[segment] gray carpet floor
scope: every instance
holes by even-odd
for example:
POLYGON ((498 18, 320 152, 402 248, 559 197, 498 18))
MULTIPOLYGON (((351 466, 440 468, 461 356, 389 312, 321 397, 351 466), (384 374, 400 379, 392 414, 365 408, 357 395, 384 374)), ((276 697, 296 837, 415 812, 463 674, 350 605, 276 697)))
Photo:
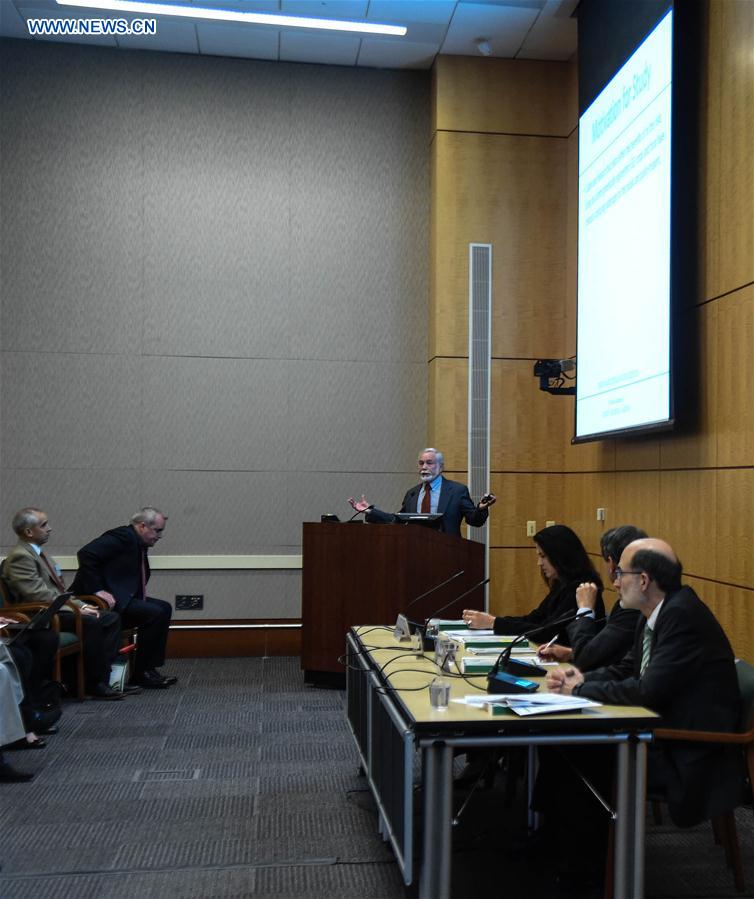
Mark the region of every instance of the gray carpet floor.
MULTIPOLYGON (((179 684, 166 691, 148 691, 119 703, 66 703, 60 733, 49 738, 47 749, 7 754, 13 765, 37 773, 31 784, 0 784, 0 897, 99 897, 319 897, 399 899, 406 894, 391 852, 378 838, 373 803, 358 772, 358 761, 344 714, 344 693, 304 686, 297 658, 173 660, 165 669, 179 676, 179 684)), ((492 791, 476 794, 455 837, 453 899, 483 896, 553 896, 547 873, 504 853, 523 811, 517 805, 501 816, 499 795, 492 791)), ((738 895, 707 825, 682 833, 670 825, 650 826, 647 844, 647 897, 724 897, 738 895)), ((739 832, 747 870, 747 895, 754 895, 754 819, 750 809, 739 812, 739 832)))

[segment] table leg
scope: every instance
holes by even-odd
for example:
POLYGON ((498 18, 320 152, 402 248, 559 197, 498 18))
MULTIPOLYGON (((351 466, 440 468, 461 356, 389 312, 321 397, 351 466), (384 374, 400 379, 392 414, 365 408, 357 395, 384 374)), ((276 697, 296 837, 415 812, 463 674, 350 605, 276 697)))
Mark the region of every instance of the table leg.
POLYGON ((616 820, 615 827, 614 899, 636 899, 643 896, 644 884, 644 835, 646 767, 646 744, 642 741, 631 739, 618 745, 616 820))
POLYGON ((453 749, 440 741, 424 749, 423 780, 423 846, 419 896, 423 899, 450 899, 451 880, 452 826, 452 775, 453 749))

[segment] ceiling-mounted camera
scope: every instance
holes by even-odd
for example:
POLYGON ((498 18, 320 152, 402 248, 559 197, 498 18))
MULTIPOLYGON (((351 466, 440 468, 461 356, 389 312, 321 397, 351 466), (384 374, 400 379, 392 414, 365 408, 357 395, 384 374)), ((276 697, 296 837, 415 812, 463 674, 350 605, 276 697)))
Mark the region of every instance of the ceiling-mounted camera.
POLYGON ((554 395, 575 395, 576 391, 575 386, 564 386, 566 380, 574 380, 574 376, 567 376, 567 372, 575 371, 576 366, 575 359, 542 359, 535 362, 533 371, 535 376, 539 378, 539 389, 554 395))

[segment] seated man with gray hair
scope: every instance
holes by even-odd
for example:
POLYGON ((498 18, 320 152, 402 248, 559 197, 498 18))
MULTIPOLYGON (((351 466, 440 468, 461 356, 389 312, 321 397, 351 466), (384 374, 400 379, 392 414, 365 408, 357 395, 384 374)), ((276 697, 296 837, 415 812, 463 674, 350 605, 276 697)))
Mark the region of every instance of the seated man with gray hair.
POLYGON ((150 574, 148 550, 160 540, 164 532, 167 516, 155 507, 144 507, 131 517, 129 524, 109 530, 80 549, 77 555, 79 568, 71 588, 77 593, 94 594, 113 604, 125 627, 138 627, 138 644, 131 679, 131 684, 150 689, 163 689, 177 682, 177 678, 164 676, 157 670, 164 662, 172 608, 168 602, 147 596, 146 587, 150 574))

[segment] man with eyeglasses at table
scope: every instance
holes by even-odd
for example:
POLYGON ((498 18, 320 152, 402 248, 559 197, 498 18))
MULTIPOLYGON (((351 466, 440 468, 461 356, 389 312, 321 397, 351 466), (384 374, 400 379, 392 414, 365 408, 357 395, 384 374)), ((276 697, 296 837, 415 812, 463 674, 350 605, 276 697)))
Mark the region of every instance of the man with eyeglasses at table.
MULTIPOLYGON (((584 673, 573 667, 557 669, 546 676, 550 691, 576 695, 610 704, 648 707, 662 716, 662 727, 734 732, 739 724, 740 696, 732 649, 725 633, 708 607, 699 599, 690 587, 681 585, 682 566, 672 548, 662 540, 647 538, 634 541, 623 552, 614 576, 622 607, 639 609, 641 616, 632 648, 619 663, 584 673)), ((667 800, 671 817, 678 826, 692 826, 736 806, 741 795, 742 781, 741 761, 736 752, 714 744, 668 742, 649 747, 648 786, 650 793, 660 791, 667 800)))
POLYGON ((131 517, 129 525, 109 530, 80 549, 77 555, 79 568, 71 588, 75 593, 96 594, 108 602, 113 601, 115 610, 119 613, 125 627, 138 627, 137 649, 130 684, 149 689, 163 689, 177 682, 177 678, 163 676, 157 669, 165 662, 165 652, 172 613, 172 606, 165 601, 147 596, 146 587, 150 574, 147 550, 161 540, 168 516, 154 507, 144 507, 131 517))

